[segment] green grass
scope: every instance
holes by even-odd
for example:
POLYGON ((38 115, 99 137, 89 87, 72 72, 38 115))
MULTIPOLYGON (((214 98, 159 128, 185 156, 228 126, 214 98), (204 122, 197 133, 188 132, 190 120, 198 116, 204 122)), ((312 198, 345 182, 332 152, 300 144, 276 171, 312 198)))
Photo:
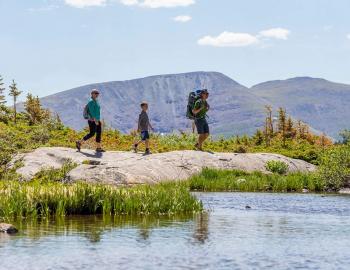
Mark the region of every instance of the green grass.
POLYGON ((0 216, 5 217, 43 217, 73 215, 99 214, 116 215, 122 214, 135 215, 142 215, 155 214, 160 215, 202 211, 202 204, 191 194, 186 186, 178 183, 168 183, 150 186, 140 186, 129 188, 121 188, 113 186, 85 183, 84 182, 68 184, 57 182, 45 182, 35 181, 24 183, 16 181, 2 181, 0 184, 0 216))
POLYGON ((204 191, 208 192, 217 191, 269 192, 300 192, 306 187, 309 191, 320 192, 325 190, 325 183, 315 174, 309 174, 297 173, 285 175, 273 174, 265 174, 257 172, 250 173, 234 170, 223 170, 207 169, 185 181, 171 182, 154 185, 143 185, 131 187, 119 187, 107 185, 82 182, 72 183, 60 182, 65 179, 67 172, 76 166, 68 161, 61 169, 51 169, 39 172, 31 182, 9 181, 0 181, 0 218, 20 218, 25 217, 38 218, 55 216, 100 214, 107 215, 171 215, 203 211, 202 203, 190 191, 204 191))
POLYGON ((242 171, 232 170, 226 170, 204 169, 201 173, 192 177, 188 180, 189 190, 196 191, 214 192, 223 191, 261 192, 302 192, 303 188, 313 192, 321 192, 325 191, 325 184, 316 174, 294 173, 286 175, 272 174, 264 174, 259 172, 247 173, 242 171))

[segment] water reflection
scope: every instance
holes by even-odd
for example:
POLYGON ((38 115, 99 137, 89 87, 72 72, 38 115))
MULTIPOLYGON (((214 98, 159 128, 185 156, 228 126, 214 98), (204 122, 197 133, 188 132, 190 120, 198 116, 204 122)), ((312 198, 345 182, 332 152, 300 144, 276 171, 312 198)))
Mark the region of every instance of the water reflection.
POLYGON ((320 196, 313 194, 303 195, 232 193, 205 193, 197 195, 203 202, 206 209, 211 208, 210 212, 171 217, 165 216, 97 216, 71 217, 49 220, 6 221, 14 224, 20 229, 20 233, 14 236, 0 234, 0 270, 14 269, 18 270, 41 269, 87 269, 91 270, 130 269, 266 269, 347 269, 350 264, 350 245, 348 239, 350 232, 350 197, 320 196), (245 209, 246 204, 252 206, 250 210, 245 209))
MULTIPOLYGON (((207 213, 191 214, 171 216, 101 216, 97 215, 93 216, 74 216, 51 219, 28 219, 7 221, 15 225, 19 229, 19 233, 12 238, 25 237, 33 241, 37 241, 46 236, 64 236, 79 235, 84 237, 92 243, 96 243, 100 242, 103 235, 113 230, 127 228, 137 228, 139 237, 142 241, 147 240, 151 235, 153 229, 157 228, 173 226, 180 226, 185 223, 191 222, 195 222, 195 230, 193 237, 200 242, 204 242, 208 236, 208 219, 209 217, 207 213)), ((0 248, 2 242, 6 242, 10 239, 8 235, 2 234, 0 238, 0 248)))
POLYGON ((209 235, 209 214, 208 212, 204 212, 195 216, 195 224, 194 237, 199 243, 204 244, 207 239, 208 239, 209 235))

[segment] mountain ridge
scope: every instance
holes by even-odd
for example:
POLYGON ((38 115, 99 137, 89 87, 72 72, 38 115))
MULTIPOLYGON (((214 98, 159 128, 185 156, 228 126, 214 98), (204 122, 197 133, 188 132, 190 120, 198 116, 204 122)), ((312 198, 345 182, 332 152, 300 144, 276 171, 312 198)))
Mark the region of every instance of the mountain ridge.
POLYGON ((294 118, 300 119, 309 124, 315 129, 336 138, 339 131, 350 126, 345 114, 350 112, 342 110, 346 103, 350 101, 350 85, 332 82, 325 79, 302 76, 281 80, 274 80, 261 83, 248 88, 224 74, 214 71, 195 71, 185 73, 156 75, 122 81, 112 81, 88 84, 63 91, 41 98, 43 106, 59 114, 65 124, 76 129, 82 129, 87 124, 82 118, 82 109, 89 98, 89 94, 92 88, 98 88, 101 92, 101 103, 103 110, 104 119, 108 125, 124 132, 129 132, 135 128, 139 111, 139 103, 143 100, 148 100, 150 104, 150 118, 154 122, 159 132, 169 133, 174 131, 190 129, 190 121, 186 119, 185 115, 188 93, 192 90, 202 88, 208 88, 210 92, 209 102, 212 108, 209 119, 213 134, 232 135, 252 134, 256 129, 262 127, 264 118, 264 105, 272 105, 276 110, 279 106, 286 108, 288 113, 294 118), (336 103, 336 114, 327 112, 331 107, 331 102, 336 103), (323 118, 332 124, 323 123, 323 118))
POLYGON ((128 132, 135 128, 139 111, 139 105, 142 100, 147 100, 150 104, 150 119, 155 122, 158 131, 168 133, 175 131, 189 129, 191 125, 185 116, 188 95, 191 90, 202 88, 207 88, 211 91, 210 102, 212 106, 209 120, 214 134, 232 135, 237 134, 252 133, 262 124, 263 114, 263 100, 250 92, 248 88, 219 72, 211 72, 197 71, 187 73, 156 75, 137 79, 90 84, 74 88, 45 97, 41 98, 43 106, 59 114, 63 122, 69 126, 78 129, 84 128, 86 124, 81 117, 82 108, 89 98, 89 94, 92 88, 98 88, 101 93, 100 99, 104 117, 107 124, 124 132, 128 132))
POLYGON ((348 117, 350 110, 349 106, 350 100, 350 85, 332 82, 325 79, 306 77, 298 77, 284 80, 271 81, 255 85, 250 90, 274 106, 286 108, 288 113, 297 118, 307 123, 317 130, 321 131, 334 138, 337 138, 340 131, 344 129, 349 128, 350 124, 348 117))

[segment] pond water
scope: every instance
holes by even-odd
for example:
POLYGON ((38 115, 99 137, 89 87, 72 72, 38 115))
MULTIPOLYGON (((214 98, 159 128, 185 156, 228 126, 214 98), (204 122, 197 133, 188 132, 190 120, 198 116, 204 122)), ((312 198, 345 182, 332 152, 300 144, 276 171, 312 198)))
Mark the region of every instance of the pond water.
POLYGON ((33 269, 196 269, 260 269, 264 268, 283 269, 350 269, 350 197, 345 196, 305 194, 222 193, 197 193, 208 211, 202 214, 172 217, 120 217, 104 218, 96 216, 90 217, 74 217, 51 221, 16 223, 21 232, 13 237, 0 233, 0 269, 28 270, 33 269))

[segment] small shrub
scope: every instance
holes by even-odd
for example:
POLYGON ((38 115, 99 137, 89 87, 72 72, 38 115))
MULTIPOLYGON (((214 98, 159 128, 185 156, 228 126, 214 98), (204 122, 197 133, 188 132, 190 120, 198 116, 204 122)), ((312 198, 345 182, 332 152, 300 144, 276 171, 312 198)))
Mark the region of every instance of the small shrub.
POLYGON ((273 173, 281 174, 286 174, 288 170, 289 167, 288 166, 285 162, 279 161, 271 160, 267 162, 265 166, 267 170, 273 173))
POLYGON ((247 147, 240 145, 238 146, 234 149, 234 153, 247 153, 247 147))
POLYGON ((55 182, 66 182, 68 173, 73 169, 77 167, 77 164, 71 161, 72 160, 67 160, 63 165, 61 169, 56 169, 52 168, 46 169, 40 171, 34 176, 33 181, 37 181, 42 183, 55 182))
POLYGON ((319 172, 320 177, 326 184, 327 189, 331 190, 336 191, 347 185, 348 180, 350 176, 350 145, 343 145, 345 146, 340 146, 327 150, 321 157, 319 162, 320 164, 318 172, 319 172))

